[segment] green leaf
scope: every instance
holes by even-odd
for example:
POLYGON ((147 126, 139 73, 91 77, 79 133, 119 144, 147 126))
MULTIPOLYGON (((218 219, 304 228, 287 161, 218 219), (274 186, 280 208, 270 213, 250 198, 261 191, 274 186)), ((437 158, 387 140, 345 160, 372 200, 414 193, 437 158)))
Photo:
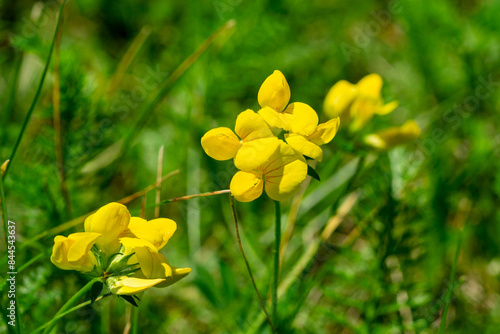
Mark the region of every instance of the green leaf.
POLYGON ((317 173, 315 169, 308 165, 307 175, 308 175, 317 180, 320 181, 320 177, 318 173, 317 173))
POLYGON ((89 292, 90 299, 91 301, 91 305, 94 303, 97 298, 101 294, 103 287, 103 283, 101 282, 95 282, 92 286, 89 292))
POLYGON ((120 297, 124 299, 126 301, 136 307, 138 307, 137 303, 136 302, 132 296, 128 295, 121 295, 117 296, 120 297))

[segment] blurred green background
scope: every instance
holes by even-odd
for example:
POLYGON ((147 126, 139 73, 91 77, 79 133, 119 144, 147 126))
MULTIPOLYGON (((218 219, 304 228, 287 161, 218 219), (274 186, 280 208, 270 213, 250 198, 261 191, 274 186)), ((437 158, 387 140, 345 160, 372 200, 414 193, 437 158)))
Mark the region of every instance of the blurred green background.
MULTIPOLYGON (((342 78, 354 83, 368 73, 379 73, 384 79, 383 96, 386 101, 398 100, 401 106, 388 116, 376 116, 363 131, 367 134, 414 118, 423 130, 419 140, 388 152, 370 152, 353 144, 354 140, 343 128, 325 150, 325 160, 316 167, 322 181, 308 180, 282 267, 282 279, 291 273, 337 208, 354 192, 358 199, 329 240, 323 243, 280 300, 280 333, 436 333, 446 301, 451 302, 446 333, 500 333, 500 162, 499 110, 500 106, 500 1, 378 1, 218 0, 204 1, 72 0, 64 8, 58 72, 52 60, 39 100, 5 182, 8 217, 17 223, 19 266, 43 254, 16 278, 23 330, 28 333, 50 319, 59 307, 86 282, 81 276, 55 268, 49 261, 53 235, 22 245, 47 230, 142 189, 156 181, 159 148, 164 144, 163 174, 179 169, 179 173, 162 184, 161 199, 228 188, 235 169, 231 161, 217 162, 205 155, 199 141, 204 133, 215 126, 233 127, 237 114, 246 109, 258 110, 257 91, 265 78, 279 68, 290 83, 293 100, 310 104, 321 116, 324 97, 333 84, 342 78), (67 191, 63 189, 56 154, 53 89, 56 71, 60 79, 61 148, 67 191), (211 34, 231 19, 236 24, 222 32, 178 80, 167 79, 211 34), (455 278, 450 276, 459 239, 461 243, 455 278)), ((162 205, 159 216, 175 219, 179 228, 163 252, 173 265, 194 268, 188 278, 168 288, 147 291, 140 302, 139 325, 140 333, 224 333, 271 332, 258 318, 261 312, 237 245, 227 194, 162 205)), ((0 1, 0 161, 8 160, 37 88, 51 45, 59 4, 55 1, 0 1)), ((264 196, 251 203, 236 203, 244 245, 261 293, 267 296, 271 282, 274 216, 272 200, 264 196)), ((122 299, 108 298, 62 319, 59 333, 123 333, 131 309, 122 299)), ((154 218, 154 190, 145 197, 146 218, 154 218)), ((284 231, 291 220, 289 213, 293 200, 282 203, 284 231)), ((128 205, 134 215, 140 214, 141 197, 128 205)), ((60 233, 65 235, 83 229, 82 224, 60 233)))

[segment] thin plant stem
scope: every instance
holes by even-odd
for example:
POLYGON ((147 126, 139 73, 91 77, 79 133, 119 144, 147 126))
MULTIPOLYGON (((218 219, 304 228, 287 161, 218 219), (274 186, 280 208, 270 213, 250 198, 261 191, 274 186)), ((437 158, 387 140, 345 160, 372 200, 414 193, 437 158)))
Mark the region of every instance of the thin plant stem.
POLYGON ((279 255, 281 235, 281 212, 280 205, 279 201, 275 201, 275 238, 274 261, 274 272, 272 288, 271 295, 272 293, 272 309, 273 321, 276 325, 278 322, 277 306, 278 302, 278 286, 280 267, 280 255, 279 255))
POLYGON ((10 157, 10 161, 3 176, 5 179, 12 163, 25 131, 30 120, 33 112, 40 96, 47 72, 50 64, 51 58, 55 43, 56 37, 59 31, 62 14, 64 7, 66 1, 63 1, 60 6, 56 25, 55 30, 47 58, 38 87, 31 105, 26 116, 22 125, 21 130, 19 134, 10 157))
MULTIPOLYGON (((0 177, 0 196, 2 215, 2 223, 4 230, 4 237, 6 249, 6 254, 9 247, 8 240, 8 215, 6 207, 5 194, 4 188, 3 181, 2 177, 0 177)), ((18 305, 17 296, 14 296, 14 303, 15 321, 16 325, 14 328, 14 333, 21 333, 21 324, 19 320, 19 312, 18 305)), ((8 326, 11 332, 12 326, 8 326)), ((7 270, 10 271, 15 271, 13 270, 7 270)))
POLYGON ((50 333, 60 318, 61 317, 57 317, 65 312, 70 309, 70 307, 74 304, 90 290, 93 284, 101 280, 101 278, 97 277, 90 281, 70 298, 59 310, 53 318, 47 323, 43 333, 46 334, 50 333))
POLYGON ((224 189, 226 190, 221 190, 203 193, 190 195, 180 197, 166 200, 160 202, 153 205, 152 206, 162 205, 179 201, 188 200, 195 198, 201 197, 205 197, 217 195, 231 193, 230 189, 224 189))
MULTIPOLYGON (((51 325, 52 321, 57 321, 67 315, 73 312, 86 306, 91 304, 91 300, 88 300, 56 316, 50 321, 44 324, 33 331, 32 334, 35 334, 40 332, 47 327, 51 325)), ((99 297, 94 301, 96 302, 112 295, 113 294, 109 293, 107 294, 99 297)))
POLYGON ((450 282, 451 286, 448 290, 445 299, 445 303, 442 316, 441 317, 441 321, 439 329, 439 334, 443 334, 445 330, 447 321, 447 316, 449 309, 450 304, 455 285, 455 280, 457 268, 458 259, 461 247, 463 230, 459 235, 453 263, 452 268, 450 275, 450 282))
MULTIPOLYGON (((159 150, 158 156, 157 175, 157 180, 156 195, 155 202, 156 204, 160 203, 161 199, 161 181, 162 171, 164 156, 164 145, 162 145, 159 150)), ((158 204, 155 208, 155 213, 154 217, 159 219, 160 211, 160 207, 158 204)))
MULTIPOLYGON (((66 181, 66 175, 64 167, 62 138, 61 121, 60 94, 60 47, 62 35, 62 29, 59 29, 57 32, 54 49, 54 73, 53 96, 53 116, 54 138, 56 158, 57 169, 60 181, 60 188, 63 199, 65 203, 66 216, 71 219, 71 203, 66 181)), ((60 25, 62 27, 63 23, 62 19, 60 25)))
POLYGON ((138 334, 138 327, 139 313, 139 309, 138 307, 134 307, 132 308, 131 325, 131 333, 134 334, 138 334))
POLYGON ((257 295, 263 311, 269 324, 271 328, 273 333, 277 333, 265 306, 265 304, 261 296, 257 287, 253 276, 252 271, 243 248, 239 232, 237 217, 233 199, 232 195, 230 193, 229 197, 232 210, 233 218, 235 224, 235 228, 238 244, 248 272, 255 291, 257 295))

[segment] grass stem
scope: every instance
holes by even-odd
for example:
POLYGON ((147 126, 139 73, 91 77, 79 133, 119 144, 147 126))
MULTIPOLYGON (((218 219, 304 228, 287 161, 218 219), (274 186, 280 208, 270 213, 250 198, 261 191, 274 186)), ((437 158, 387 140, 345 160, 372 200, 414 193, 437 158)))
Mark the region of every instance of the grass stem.
POLYGON ((278 300, 278 287, 280 267, 280 257, 279 253, 280 249, 281 233, 281 216, 280 201, 275 201, 275 238, 274 261, 274 272, 272 288, 271 295, 272 293, 272 315, 273 321, 276 325, 278 322, 278 314, 277 310, 278 300))
POLYGON ((239 231, 236 212, 232 195, 230 193, 229 197, 232 210, 233 218, 235 224, 235 228, 238 244, 248 272, 255 291, 257 295, 262 308, 268 322, 271 328, 273 333, 277 333, 272 321, 268 313, 264 302, 261 296, 257 287, 253 276, 252 271, 250 266, 243 248, 240 236, 239 231))

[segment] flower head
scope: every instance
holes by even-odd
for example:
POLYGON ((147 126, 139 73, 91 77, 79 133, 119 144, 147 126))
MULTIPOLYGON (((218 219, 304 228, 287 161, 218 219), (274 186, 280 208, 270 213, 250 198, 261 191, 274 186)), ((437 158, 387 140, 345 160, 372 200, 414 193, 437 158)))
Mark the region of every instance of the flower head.
POLYGON ((75 270, 94 276, 101 277, 111 291, 116 294, 135 294, 153 286, 160 287, 167 286, 190 274, 191 268, 178 268, 171 266, 165 256, 158 252, 165 246, 176 230, 177 226, 172 219, 160 218, 149 221, 138 217, 131 217, 129 212, 124 205, 117 203, 111 203, 101 208, 85 220, 85 232, 71 234, 67 237, 61 236, 55 236, 51 261, 58 267, 64 270, 75 270))
POLYGON ((385 150, 390 149, 398 145, 406 143, 410 141, 419 137, 421 133, 420 128, 414 120, 409 120, 401 126, 397 127, 391 127, 377 132, 369 135, 364 138, 364 142, 368 145, 380 150, 385 150))
POLYGON ((398 106, 398 102, 394 101, 386 104, 385 105, 381 97, 381 91, 383 83, 382 78, 377 74, 369 74, 361 79, 357 84, 352 84, 344 80, 339 81, 331 88, 326 97, 324 103, 324 109, 327 116, 331 118, 341 116, 345 122, 349 122, 351 131, 358 131, 376 114, 381 115, 385 115, 393 111, 398 106))

